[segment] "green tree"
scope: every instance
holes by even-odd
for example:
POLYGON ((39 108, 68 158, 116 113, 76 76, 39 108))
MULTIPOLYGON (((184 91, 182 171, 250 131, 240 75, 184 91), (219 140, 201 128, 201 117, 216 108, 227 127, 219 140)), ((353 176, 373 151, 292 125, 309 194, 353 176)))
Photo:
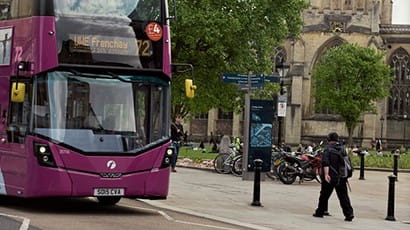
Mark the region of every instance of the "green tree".
POLYGON ((345 123, 349 135, 348 144, 352 145, 352 136, 354 129, 359 121, 360 115, 364 112, 376 112, 375 101, 383 98, 389 95, 392 79, 392 69, 384 63, 385 53, 369 47, 361 47, 356 44, 346 43, 342 45, 331 49, 326 52, 314 69, 313 76, 315 87, 314 93, 315 97, 315 108, 318 110, 328 109, 335 113, 339 114, 345 123))
POLYGON ((184 79, 188 78, 190 74, 174 74, 172 81, 172 113, 182 115, 203 113, 212 108, 220 108, 226 111, 233 111, 238 109, 243 102, 243 92, 238 91, 235 85, 222 83, 220 79, 220 73, 246 73, 250 72, 268 75, 272 74, 272 64, 271 57, 275 47, 280 41, 289 36, 297 36, 303 23, 300 12, 308 6, 304 0, 228 0, 221 1, 210 0, 177 0, 177 7, 178 19, 171 22, 172 46, 172 55, 173 63, 191 63, 195 69, 194 83, 198 88, 193 99, 189 99, 184 96, 184 79))

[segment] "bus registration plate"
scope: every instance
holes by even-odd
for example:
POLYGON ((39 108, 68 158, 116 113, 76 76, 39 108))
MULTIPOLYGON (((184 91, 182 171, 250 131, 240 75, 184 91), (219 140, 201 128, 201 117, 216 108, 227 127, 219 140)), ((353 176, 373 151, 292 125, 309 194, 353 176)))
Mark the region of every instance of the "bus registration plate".
POLYGON ((124 196, 124 189, 122 188, 94 188, 94 196, 124 196))

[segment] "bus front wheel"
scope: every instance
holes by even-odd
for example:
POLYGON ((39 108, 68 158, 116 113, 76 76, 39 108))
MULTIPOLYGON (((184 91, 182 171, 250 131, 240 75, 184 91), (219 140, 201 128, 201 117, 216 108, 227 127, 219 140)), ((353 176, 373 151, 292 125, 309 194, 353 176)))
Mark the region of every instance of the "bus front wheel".
POLYGON ((105 205, 114 205, 120 201, 121 197, 117 196, 105 196, 103 197, 97 197, 98 200, 100 204, 105 205))

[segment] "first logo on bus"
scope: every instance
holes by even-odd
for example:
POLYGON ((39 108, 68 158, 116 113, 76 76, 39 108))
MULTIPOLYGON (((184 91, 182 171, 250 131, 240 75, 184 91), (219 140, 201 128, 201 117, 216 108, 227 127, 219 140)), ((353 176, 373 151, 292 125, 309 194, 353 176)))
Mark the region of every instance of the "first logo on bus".
POLYGON ((107 168, 111 169, 111 170, 116 168, 116 162, 112 160, 108 161, 106 165, 107 167, 107 168))

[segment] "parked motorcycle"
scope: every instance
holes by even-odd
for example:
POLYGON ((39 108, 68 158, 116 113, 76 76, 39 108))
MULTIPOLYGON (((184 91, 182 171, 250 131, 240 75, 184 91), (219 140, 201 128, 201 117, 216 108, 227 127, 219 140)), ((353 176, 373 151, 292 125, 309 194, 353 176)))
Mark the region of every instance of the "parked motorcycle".
POLYGON ((282 183, 287 184, 293 184, 298 176, 299 178, 299 182, 315 180, 321 183, 320 173, 321 169, 321 152, 322 151, 318 150, 312 154, 308 153, 298 153, 300 154, 292 153, 288 153, 284 154, 282 164, 278 168, 278 176, 282 183))
POLYGON ((284 157, 286 153, 287 152, 280 148, 279 147, 273 146, 272 150, 271 161, 271 166, 270 171, 266 172, 266 175, 273 180, 275 180, 279 179, 278 170, 279 166, 284 162, 284 157))

